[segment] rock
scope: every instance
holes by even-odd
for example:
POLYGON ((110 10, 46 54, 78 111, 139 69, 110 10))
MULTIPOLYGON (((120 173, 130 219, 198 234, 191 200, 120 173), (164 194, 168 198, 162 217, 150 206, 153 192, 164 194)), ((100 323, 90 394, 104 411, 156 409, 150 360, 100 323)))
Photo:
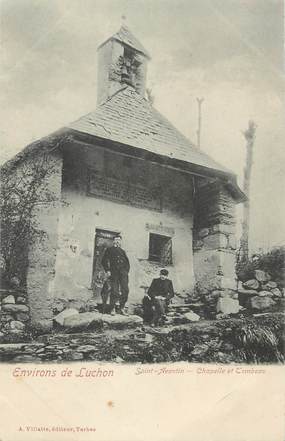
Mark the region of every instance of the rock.
POLYGON ((83 300, 75 299, 70 299, 68 302, 67 308, 77 309, 80 312, 86 312, 85 303, 83 300))
POLYGON ((229 298, 221 298, 218 300, 217 307, 217 312, 220 312, 224 314, 235 314, 239 312, 240 306, 238 300, 236 300, 229 298))
POLYGON ((2 299, 2 305, 7 304, 15 304, 15 297, 12 295, 10 295, 2 299))
POLYGON ((281 298, 282 296, 282 292, 277 288, 275 288, 271 290, 272 295, 275 297, 281 298))
POLYGON ((29 320, 30 318, 29 314, 27 313, 21 312, 16 314, 16 319, 19 321, 25 322, 29 320))
POLYGON ((267 273, 265 271, 259 270, 255 270, 255 276, 256 280, 258 280, 260 282, 266 282, 270 280, 271 278, 271 276, 267 273))
POLYGON ((90 312, 97 310, 98 306, 97 301, 96 303, 95 299, 89 299, 86 304, 86 309, 89 313, 90 312))
POLYGON ((10 329, 23 330, 25 329, 25 324, 20 321, 14 321, 14 320, 10 322, 10 329))
POLYGON ((29 310, 28 306, 24 305, 16 304, 3 304, 2 307, 3 311, 9 312, 11 313, 28 312, 29 310))
POLYGON ((252 309, 263 310, 271 307, 277 304, 276 303, 276 302, 269 297, 263 297, 255 296, 257 297, 252 297, 250 300, 250 306, 252 309))
POLYGON ((31 355, 27 355, 23 354, 24 355, 19 355, 13 358, 13 362, 31 362, 40 361, 40 358, 31 355))
POLYGON ((191 357, 192 355, 197 356, 201 356, 206 354, 207 353, 209 349, 208 345, 204 344, 200 344, 202 345, 196 345, 194 349, 191 353, 191 357))
POLYGON ((193 322, 199 321, 200 317, 199 315, 191 311, 187 313, 182 316, 185 317, 188 321, 193 322))
POLYGON ((26 302, 26 298, 22 296, 18 296, 16 302, 18 304, 25 304, 26 302))
POLYGON ((127 316, 121 315, 118 314, 113 316, 111 315, 104 314, 103 317, 103 322, 107 327, 116 329, 129 328, 143 325, 143 319, 140 317, 135 315, 131 315, 127 316))
POLYGON ((246 289, 250 289, 257 290, 259 288, 259 284, 258 280, 254 279, 250 279, 252 280, 249 280, 243 283, 243 287, 246 289))
POLYGON ((3 324, 4 324, 11 321, 12 319, 13 321, 13 316, 7 313, 5 313, 1 312, 0 317, 0 323, 3 324))
POLYGON ((222 313, 218 313, 217 315, 216 313, 216 319, 219 320, 224 319, 228 317, 227 314, 222 313))
POLYGON ((96 351, 96 347, 92 345, 82 345, 77 348, 77 351, 83 353, 89 353, 95 351, 96 351))
POLYGON ((256 290, 250 289, 238 289, 238 292, 239 294, 243 294, 247 296, 254 296, 258 295, 258 292, 256 290))
POLYGON ((266 290, 270 290, 276 288, 277 288, 277 283, 273 281, 268 281, 267 283, 263 285, 263 289, 266 290))
POLYGON ((73 308, 67 308, 54 317, 53 320, 57 323, 62 326, 64 325, 64 322, 67 317, 72 317, 70 316, 78 315, 79 313, 77 309, 73 308))
POLYGON ((67 330, 72 331, 81 331, 89 329, 95 329, 103 326, 103 322, 102 319, 103 315, 98 312, 84 312, 86 313, 81 313, 70 316, 65 318, 63 325, 67 330))
POLYGON ((230 354, 219 351, 217 355, 218 360, 216 360, 220 363, 227 364, 233 363, 234 361, 232 353, 230 354))
POLYGON ((121 363, 125 361, 121 358, 122 357, 117 356, 114 361, 117 363, 121 363))
POLYGON ((9 331, 9 335, 12 335, 22 337, 24 334, 24 330, 22 329, 10 329, 9 331))
POLYGON ((78 352, 73 352, 74 351, 70 352, 70 353, 68 357, 70 360, 74 360, 74 361, 78 360, 82 360, 84 357, 82 353, 78 352))
POLYGON ((198 234, 199 239, 200 238, 204 238, 205 237, 209 234, 209 230, 208 228, 204 228, 200 230, 198 234))
POLYGON ((272 297, 273 295, 271 291, 267 291, 263 290, 264 291, 260 291, 258 294, 259 297, 272 297))

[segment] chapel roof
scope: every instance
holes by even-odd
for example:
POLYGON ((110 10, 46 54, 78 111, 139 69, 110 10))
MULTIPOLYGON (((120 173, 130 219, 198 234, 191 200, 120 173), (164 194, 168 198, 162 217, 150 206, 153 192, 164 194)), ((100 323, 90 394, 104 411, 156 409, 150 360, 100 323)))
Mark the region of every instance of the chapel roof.
POLYGON ((182 161, 233 175, 232 172, 217 162, 208 155, 193 144, 180 132, 159 112, 151 105, 149 101, 136 92, 134 88, 130 86, 126 86, 115 93, 102 104, 97 107, 95 111, 85 115, 69 125, 68 128, 90 135, 142 149, 155 154, 182 161))

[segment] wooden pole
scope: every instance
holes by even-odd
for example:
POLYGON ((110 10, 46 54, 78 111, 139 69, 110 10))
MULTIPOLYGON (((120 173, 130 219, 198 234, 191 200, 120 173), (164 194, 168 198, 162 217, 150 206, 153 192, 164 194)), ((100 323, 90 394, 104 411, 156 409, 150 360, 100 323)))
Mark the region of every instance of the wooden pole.
POLYGON ((198 148, 201 148, 201 137, 202 119, 202 109, 201 109, 204 98, 196 98, 198 105, 198 121, 197 138, 197 144, 198 148))

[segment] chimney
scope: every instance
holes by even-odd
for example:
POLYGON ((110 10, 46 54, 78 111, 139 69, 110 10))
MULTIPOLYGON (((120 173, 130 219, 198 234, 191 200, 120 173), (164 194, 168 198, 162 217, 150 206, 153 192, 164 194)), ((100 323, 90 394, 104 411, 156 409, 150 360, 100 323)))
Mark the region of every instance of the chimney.
POLYGON ((146 87, 147 63, 150 58, 148 53, 137 39, 133 35, 126 26, 122 26, 118 32, 103 43, 98 48, 98 65, 97 104, 99 105, 115 93, 126 85, 132 86, 140 95, 144 96, 146 87))

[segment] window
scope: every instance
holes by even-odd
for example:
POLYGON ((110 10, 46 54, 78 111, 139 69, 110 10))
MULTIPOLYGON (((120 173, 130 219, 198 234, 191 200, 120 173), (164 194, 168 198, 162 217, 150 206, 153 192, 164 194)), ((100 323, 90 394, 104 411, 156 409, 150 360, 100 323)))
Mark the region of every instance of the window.
POLYGON ((172 240, 170 237, 152 233, 150 233, 149 238, 149 261, 157 262, 164 266, 172 264, 172 240))

